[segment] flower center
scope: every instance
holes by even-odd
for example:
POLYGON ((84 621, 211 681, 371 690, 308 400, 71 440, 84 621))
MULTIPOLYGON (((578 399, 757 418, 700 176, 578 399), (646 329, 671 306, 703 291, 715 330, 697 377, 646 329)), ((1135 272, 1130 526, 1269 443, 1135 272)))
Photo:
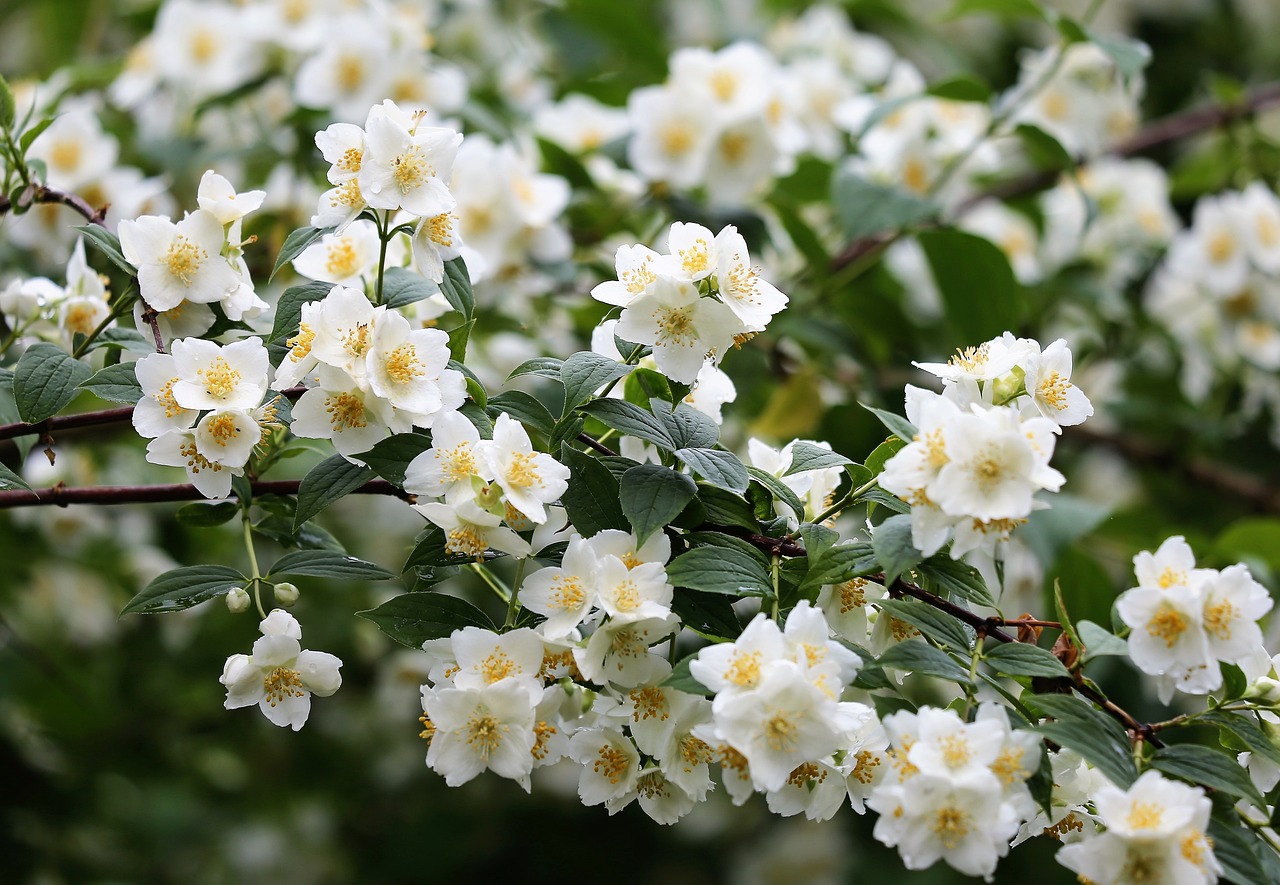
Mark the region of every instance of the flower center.
POLYGON ((957 847, 962 839, 968 834, 971 817, 966 811, 952 806, 946 806, 936 812, 932 830, 947 849, 953 849, 957 847))
POLYGON ((563 611, 573 611, 579 609, 585 601, 586 596, 579 577, 563 575, 553 580, 552 587, 552 596, 551 601, 553 605, 563 611))
POLYGON ((365 404, 361 398, 349 392, 343 392, 327 397, 326 402, 326 411, 330 416, 331 425, 335 433, 350 429, 363 428, 367 425, 365 404))
POLYGON ((592 763, 592 770, 616 785, 627 771, 630 763, 628 756, 619 749, 610 744, 601 747, 598 752, 598 758, 592 763))
POLYGON ((400 384, 406 384, 426 373, 424 368, 418 361, 414 344, 407 343, 399 346, 388 355, 386 362, 386 373, 390 379, 400 384))
POLYGON ((1132 829, 1139 830, 1155 829, 1161 824, 1163 809, 1157 802, 1133 802, 1127 818, 1127 823, 1132 829))
POLYGON ((1161 605, 1146 627, 1148 634, 1165 640, 1167 647, 1172 647, 1186 630, 1188 626, 1187 622, 1182 613, 1166 603, 1161 605))
POLYGON ((185 236, 179 234, 173 238, 162 262, 173 277, 181 281, 184 286, 190 286, 193 278, 208 255, 207 251, 188 240, 185 236))
POLYGON ((503 733, 508 729, 502 724, 490 713, 477 711, 468 721, 466 728, 466 743, 473 748, 478 755, 487 760, 501 746, 503 733))
POLYGON ((306 693, 302 686, 299 671, 279 665, 264 677, 264 684, 265 698, 270 706, 274 707, 290 698, 302 698, 306 693))
POLYGON ((325 267, 327 275, 343 278, 353 276, 361 261, 351 237, 343 237, 331 245, 327 252, 327 259, 325 267))
POLYGON ((784 712, 778 711, 764 723, 764 734, 765 740, 770 749, 780 752, 785 752, 794 750, 798 741, 799 728, 796 722, 784 712))
POLYGON ((537 470, 535 453, 516 453, 513 457, 513 461, 507 475, 507 482, 510 486, 521 489, 528 488, 541 483, 541 478, 537 470))
POLYGON ((205 424, 208 433, 219 446, 225 447, 229 441, 239 435, 239 430, 234 414, 224 413, 211 417, 205 424))
POLYGON ((206 368, 197 370, 197 375, 202 378, 207 392, 211 397, 219 399, 225 398, 235 391, 241 379, 241 374, 229 365, 224 357, 218 356, 206 368))
POLYGON ((406 194, 422 185, 435 174, 433 169, 424 156, 421 147, 414 145, 392 161, 393 173, 393 178, 401 193, 406 194))

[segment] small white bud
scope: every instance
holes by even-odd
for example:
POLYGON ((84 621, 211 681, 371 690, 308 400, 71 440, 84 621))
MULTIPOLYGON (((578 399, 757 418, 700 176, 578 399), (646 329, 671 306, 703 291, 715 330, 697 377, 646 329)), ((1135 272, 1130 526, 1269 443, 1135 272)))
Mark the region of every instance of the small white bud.
POLYGON ((238 614, 247 610, 251 604, 251 598, 244 588, 238 587, 229 591, 225 598, 226 604, 229 611, 234 614, 238 614))
POLYGON ((287 582, 284 582, 274 585, 274 594, 276 602, 280 605, 286 607, 290 607, 296 603, 300 595, 299 590, 294 584, 287 582))

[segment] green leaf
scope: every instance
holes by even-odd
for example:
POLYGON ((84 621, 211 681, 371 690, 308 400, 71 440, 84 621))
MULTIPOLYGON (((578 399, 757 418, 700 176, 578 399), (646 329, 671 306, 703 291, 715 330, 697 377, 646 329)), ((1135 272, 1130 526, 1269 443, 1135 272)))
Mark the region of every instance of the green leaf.
POLYGON ((299 332, 302 305, 324 299, 335 286, 325 282, 310 282, 305 284, 288 288, 279 297, 272 329, 268 341, 282 343, 299 332))
POLYGON ((825 585, 838 585, 854 578, 872 574, 880 569, 879 563, 870 544, 862 543, 836 544, 815 558, 810 553, 809 562, 809 569, 801 586, 802 591, 813 590, 825 585))
POLYGON ((883 423, 886 428, 905 444, 912 442, 917 433, 916 428, 905 418, 894 413, 873 407, 864 403, 859 403, 863 408, 872 413, 883 423))
POLYGON ((633 527, 640 544, 644 543, 652 534, 670 523, 697 494, 697 485, 691 478, 661 465, 643 464, 627 470, 619 483, 620 503, 624 514, 633 527))
POLYGON ((746 468, 738 458, 730 452, 706 448, 682 448, 675 451, 675 456, 697 474, 713 485, 741 494, 748 489, 750 478, 746 468))
POLYGON ((1254 784, 1246 769, 1239 765, 1234 756, 1221 750, 1194 744, 1178 744, 1164 747, 1156 751, 1150 762, 1151 767, 1171 776, 1185 780, 1197 785, 1210 787, 1240 799, 1248 799, 1260 808, 1266 806, 1265 800, 1254 784))
POLYGON ((958 0, 947 14, 944 20, 952 20, 975 14, 988 14, 1002 18, 1034 18, 1047 21, 1048 19, 1043 8, 1033 0, 958 0))
POLYGON ((872 530, 872 545, 876 558, 885 573, 886 584, 890 583, 905 571, 920 563, 922 555, 912 544, 912 523, 910 515, 900 514, 889 518, 872 530))
POLYGON ((1070 677, 1069 673, 1059 660, 1049 651, 1026 643, 1019 642, 997 645, 986 650, 983 656, 985 661, 1000 673, 1016 676, 1052 677, 1070 677))
MULTIPOLYGON (((471 331, 474 327, 476 321, 473 317, 448 332, 448 347, 452 360, 462 363, 465 359, 471 331)), ((468 376, 468 392, 478 402, 483 402, 483 396, 475 394, 477 389, 483 394, 483 386, 477 381, 468 376)))
POLYGON ((674 559, 667 567, 668 580, 677 587, 732 596, 769 596, 772 592, 772 582, 769 572, 756 558, 736 549, 706 546, 692 549, 674 559))
POLYGON ((395 577, 392 573, 372 563, 326 550, 304 550, 287 554, 275 562, 269 571, 268 578, 283 575, 294 575, 327 578, 339 578, 365 580, 383 580, 395 577))
POLYGON ((754 516, 751 505, 741 496, 720 487, 705 485, 699 486, 699 499, 706 512, 706 522, 711 525, 724 526, 734 526, 758 533, 760 526, 754 516))
POLYGON ((234 518, 240 511, 240 507, 235 501, 223 501, 215 503, 194 502, 180 507, 175 515, 175 519, 181 524, 193 527, 211 527, 224 524, 234 518))
POLYGON ((0 75, 0 129, 8 130, 12 127, 15 119, 16 107, 13 93, 5 78, 0 75))
POLYGON ((943 301, 946 316, 961 338, 977 343, 999 336, 1006 330, 1019 328, 1024 310, 1025 296, 1014 276, 1007 257, 999 248, 984 238, 956 230, 921 231, 918 238, 928 260, 943 301))
POLYGON ((711 417, 682 402, 677 403, 673 411, 667 402, 660 400, 650 400, 650 405, 653 413, 664 426, 673 440, 674 448, 709 448, 717 444, 719 437, 718 427, 711 417))
POLYGON ((508 377, 508 381, 524 375, 530 375, 562 381, 563 362, 557 358, 547 357, 537 357, 526 361, 511 372, 508 377))
POLYGON ((596 391, 611 382, 628 374, 633 367, 625 365, 607 357, 588 351, 582 351, 573 354, 563 362, 560 371, 560 377, 565 389, 565 402, 563 414, 567 415, 594 395, 596 391))
POLYGON ((82 233, 88 244, 106 256, 109 260, 130 277, 136 276, 137 270, 123 255, 120 242, 116 235, 100 225, 88 224, 79 226, 73 228, 82 233))
POLYGON ((1074 169, 1075 159, 1057 139, 1042 129, 1031 124, 1024 123, 1017 126, 1015 132, 1022 140, 1024 149, 1036 166, 1056 171, 1064 171, 1074 169))
POLYGON ((124 607, 120 614, 137 613, 149 614, 180 611, 224 594, 235 588, 244 586, 248 579, 235 569, 218 565, 199 565, 179 568, 163 573, 152 581, 124 607))
POLYGON ((1206 712, 1199 717, 1199 721, 1212 724, 1235 735, 1255 754, 1265 757, 1274 764, 1280 765, 1280 748, 1263 729, 1251 713, 1244 712, 1234 713, 1219 709, 1206 712))
POLYGON ((614 430, 655 444, 669 451, 679 448, 663 424, 651 413, 631 403, 621 400, 605 398, 592 401, 580 407, 581 411, 595 418, 614 430))
MULTIPOLYGON (((1274 877, 1268 876, 1251 846, 1252 834, 1241 826, 1231 826, 1216 818, 1210 818, 1207 835, 1213 841, 1213 854, 1222 866, 1226 879, 1238 885, 1250 885, 1254 883, 1275 882, 1274 877)), ((1268 846, 1266 851, 1273 852, 1268 846)))
POLYGON ((144 395, 136 377, 136 368, 134 363, 121 363, 101 369, 79 385, 81 389, 88 390, 102 400, 133 405, 144 395))
POLYGON ((496 419, 499 413, 505 413, 523 424, 533 428, 549 438, 553 432, 556 421, 543 403, 525 391, 513 390, 497 394, 487 400, 486 411, 496 419))
POLYGON ((1039 725, 1035 731, 1062 746, 1076 751, 1122 789, 1127 789, 1138 776, 1126 743, 1116 741, 1104 731, 1088 721, 1078 720, 1060 720, 1039 725))
POLYGON ((474 313, 474 296, 470 279, 465 263, 461 258, 445 261, 444 276, 439 288, 454 309, 462 314, 465 320, 470 320, 474 313))
POLYGON ((419 273, 403 267, 392 267, 385 270, 383 282, 383 303, 390 309, 398 309, 419 301, 425 300, 438 293, 441 289, 438 285, 419 273))
POLYGON ((19 154, 24 158, 32 143, 47 129, 51 126, 55 118, 51 116, 42 118, 42 119, 22 133, 18 140, 19 154))
POLYGON ((696 680, 690 673, 690 663, 698 658, 696 653, 684 658, 676 663, 668 677, 661 685, 689 694, 707 697, 712 697, 715 693, 696 680))
POLYGON ((695 531, 687 534, 683 537, 690 547, 716 547, 735 550, 755 559, 762 568, 768 569, 771 559, 765 552, 745 539, 729 534, 716 531, 695 531))
POLYGON ((632 530, 619 503, 619 483, 610 470, 600 460, 571 447, 566 442, 561 451, 561 462, 571 470, 567 488, 561 499, 571 523, 586 538, 606 529, 632 530))
POLYGON ((1084 644, 1084 662, 1100 656, 1128 656, 1128 644, 1105 628, 1089 620, 1080 620, 1075 627, 1081 640, 1084 644))
POLYGON ((298 504, 294 522, 295 530, 301 529, 302 525, 332 503, 368 482, 375 474, 370 468, 348 462, 342 455, 335 454, 314 467, 302 479, 298 492, 298 504))
POLYGON ((380 441, 369 451, 356 456, 382 478, 398 486, 403 486, 406 471, 409 465, 417 456, 431 447, 432 439, 429 434, 418 432, 410 432, 393 435, 380 441))
POLYGON ((103 331, 92 344, 90 349, 95 350, 101 348, 124 350, 142 355, 148 355, 155 352, 154 338, 145 337, 139 332, 133 329, 114 327, 103 331))
POLYGON ((397 596, 374 609, 357 612, 358 616, 375 623, 383 632, 396 641, 410 648, 421 649, 427 640, 447 638, 456 630, 471 626, 493 631, 498 629, 483 611, 462 599, 435 592, 416 592, 397 596))
POLYGON ((922 633, 939 642, 963 652, 968 653, 972 644, 971 638, 959 621, 931 606, 919 601, 904 599, 900 600, 886 599, 875 604, 898 619, 914 626, 922 633))
POLYGON ((671 606, 673 612, 678 616, 685 627, 712 641, 732 641, 741 633, 742 628, 732 607, 732 599, 725 595, 705 593, 684 588, 675 590, 671 606))
POLYGON ((899 436, 894 435, 877 446, 868 456, 864 465, 866 470, 873 476, 878 476, 883 470, 887 462, 896 454, 909 444, 899 436))
POLYGON ((783 475, 788 476, 796 473, 833 467, 842 467, 854 463, 851 459, 825 448, 806 441, 798 441, 792 446, 791 465, 783 475))
POLYGON ((1092 31, 1087 31, 1090 40, 1110 56, 1123 78, 1129 80, 1142 73, 1152 59, 1152 52, 1149 46, 1141 40, 1117 35, 1100 35, 1092 31))
POLYGON ((942 208, 936 203, 895 187, 875 183, 842 169, 834 175, 832 198, 845 236, 851 240, 902 230, 936 217, 942 208))
POLYGON ((951 559, 949 554, 941 553, 920 564, 917 570, 943 595, 964 600, 976 605, 980 605, 995 608, 996 603, 979 572, 973 567, 965 563, 951 559))
MULTIPOLYGON (((316 242, 324 235, 332 232, 333 228, 318 229, 309 226, 296 229, 287 236, 267 281, 270 282, 283 267, 291 262, 310 246, 316 242)), ((331 288, 334 284, 324 284, 331 288)))
POLYGON ((37 423, 56 414, 75 397, 78 387, 94 373, 87 364, 74 359, 59 347, 49 343, 42 342, 33 345, 25 351, 14 369, 13 392, 18 415, 26 423, 37 423))
POLYGON ((17 474, 5 465, 0 462, 0 488, 16 489, 20 488, 30 491, 34 491, 30 485, 17 474))
POLYGON ((890 668, 909 672, 925 674, 964 684, 971 684, 968 674, 962 667, 945 652, 924 642, 911 640, 898 643, 891 647, 876 659, 876 663, 883 668, 890 668))
POLYGON ((767 492, 777 501, 781 502, 793 512, 797 520, 801 521, 805 519, 805 505, 792 489, 775 476, 755 467, 747 467, 748 474, 753 481, 764 487, 767 492))
POLYGON ((927 94, 942 99, 953 101, 979 103, 987 103, 991 97, 991 91, 990 86, 974 76, 956 76, 930 85, 926 90, 927 94))

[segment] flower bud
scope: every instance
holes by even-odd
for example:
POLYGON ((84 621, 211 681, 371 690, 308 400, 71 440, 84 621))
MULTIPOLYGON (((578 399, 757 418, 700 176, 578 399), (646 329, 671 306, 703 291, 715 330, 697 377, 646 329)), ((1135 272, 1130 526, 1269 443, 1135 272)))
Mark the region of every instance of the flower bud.
POLYGON ((1025 371, 1020 366, 1016 366, 1008 373, 994 381, 993 402, 996 405, 1003 405, 1026 393, 1025 382, 1025 371))
POLYGON ((296 603, 299 597, 299 590, 294 584, 287 582, 283 582, 275 585, 273 589, 276 602, 280 605, 286 607, 290 607, 296 603))
POLYGON ((240 587, 236 587, 229 591, 226 595, 225 599, 228 610, 234 614, 239 614, 247 610, 250 606, 251 602, 251 598, 244 588, 240 587))
POLYGON ((1280 681, 1269 677, 1261 677, 1250 686, 1243 695, 1244 698, 1257 699, 1273 705, 1280 703, 1280 681))

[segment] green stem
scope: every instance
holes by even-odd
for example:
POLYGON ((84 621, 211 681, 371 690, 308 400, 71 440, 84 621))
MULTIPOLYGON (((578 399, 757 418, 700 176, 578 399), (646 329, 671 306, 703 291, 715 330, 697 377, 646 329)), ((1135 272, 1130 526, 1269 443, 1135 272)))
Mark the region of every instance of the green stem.
POLYGON ((779 616, 780 596, 779 592, 780 582, 780 555, 774 554, 771 561, 772 603, 772 619, 777 621, 779 616))
POLYGON ((878 483, 878 475, 850 492, 839 501, 834 503, 815 518, 812 522, 816 525, 822 524, 848 507, 856 503, 862 495, 874 488, 878 483))
POLYGON ((514 595, 504 587, 501 582, 479 563, 473 563, 469 566, 504 603, 511 604, 514 595))
POLYGON ((256 607, 261 618, 265 619, 266 615, 261 598, 261 589, 262 579, 252 537, 252 528, 249 513, 250 504, 246 501, 242 510, 243 537, 252 573, 250 582, 253 588, 253 594, 256 607))
POLYGON ((968 673, 969 685, 965 688, 966 700, 965 714, 963 718, 967 721, 975 700, 976 681, 979 663, 982 659, 986 635, 983 631, 978 631, 972 652, 970 665, 968 673))
POLYGON ((504 630, 511 628, 514 624, 521 608, 517 600, 528 562, 528 557, 519 560, 517 565, 509 598, 506 616, 504 623, 504 630))
POLYGON ((392 235, 388 230, 387 220, 378 213, 374 213, 380 241, 380 247, 375 294, 375 305, 381 305, 383 301, 383 296, 386 258, 388 242, 392 235))

